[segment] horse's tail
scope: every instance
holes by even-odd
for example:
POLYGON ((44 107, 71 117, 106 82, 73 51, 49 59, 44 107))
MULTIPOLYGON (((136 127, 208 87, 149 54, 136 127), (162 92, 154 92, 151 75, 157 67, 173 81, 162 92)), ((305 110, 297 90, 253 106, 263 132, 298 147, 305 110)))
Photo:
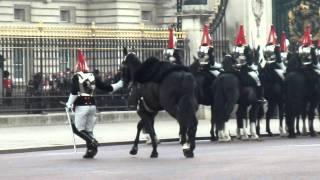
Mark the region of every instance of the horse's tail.
POLYGON ((214 86, 215 91, 214 98, 214 118, 217 124, 217 129, 220 130, 223 128, 224 124, 229 118, 234 106, 237 102, 239 97, 239 82, 237 77, 231 74, 221 74, 216 80, 214 86))
POLYGON ((198 125, 197 124, 196 112, 198 109, 198 103, 196 97, 196 87, 197 85, 195 80, 192 74, 190 73, 185 73, 185 74, 181 80, 180 93, 182 95, 179 99, 178 106, 178 110, 177 114, 178 118, 176 118, 180 121, 185 121, 184 123, 179 121, 180 125, 181 123, 189 127, 198 125))
POLYGON ((303 75, 297 72, 292 72, 287 75, 285 82, 285 107, 286 121, 289 131, 289 135, 292 136, 294 135, 294 118, 298 116, 302 113, 304 108, 303 105, 304 100, 306 93, 305 91, 306 85, 303 75))

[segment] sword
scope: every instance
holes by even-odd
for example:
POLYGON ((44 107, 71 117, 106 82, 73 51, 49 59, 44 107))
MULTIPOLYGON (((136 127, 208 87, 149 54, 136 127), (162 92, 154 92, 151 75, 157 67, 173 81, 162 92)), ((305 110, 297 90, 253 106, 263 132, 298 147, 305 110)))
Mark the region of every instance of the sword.
POLYGON ((69 114, 69 110, 66 106, 65 108, 66 112, 68 121, 69 122, 69 126, 71 130, 72 135, 73 143, 74 152, 76 153, 77 151, 75 137, 73 131, 72 125, 72 121, 69 114))

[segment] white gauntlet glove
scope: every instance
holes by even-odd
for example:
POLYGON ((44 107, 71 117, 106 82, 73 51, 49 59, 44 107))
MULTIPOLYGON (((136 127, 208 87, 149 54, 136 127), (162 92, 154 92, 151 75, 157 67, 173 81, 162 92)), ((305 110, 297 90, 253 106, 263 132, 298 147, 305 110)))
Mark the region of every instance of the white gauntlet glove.
POLYGON ((74 95, 70 94, 68 100, 66 104, 66 108, 70 111, 73 107, 73 104, 77 98, 77 95, 74 95))
POLYGON ((113 91, 111 92, 114 92, 123 87, 123 80, 120 80, 116 83, 110 85, 113 87, 113 91))

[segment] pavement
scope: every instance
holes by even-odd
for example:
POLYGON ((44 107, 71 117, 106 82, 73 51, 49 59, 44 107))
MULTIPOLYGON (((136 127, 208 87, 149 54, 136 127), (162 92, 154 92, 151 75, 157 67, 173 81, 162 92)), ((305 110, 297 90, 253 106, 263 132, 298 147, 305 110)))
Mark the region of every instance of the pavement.
MULTIPOLYGON (((47 126, 8 127, 0 128, 0 154, 44 150, 72 148, 73 143, 71 130, 68 124, 63 125, 47 126)), ((136 129, 137 121, 124 122, 119 121, 115 122, 97 124, 94 130, 94 134, 96 138, 102 145, 129 144, 133 141, 136 133, 136 129)), ((178 123, 172 119, 163 119, 155 121, 155 129, 159 139, 164 141, 177 140, 179 130, 178 123)), ((209 120, 205 119, 200 119, 199 121, 197 133, 197 138, 207 139, 210 135, 210 129, 211 125, 209 120)), ((279 133, 278 126, 278 120, 271 120, 271 131, 276 134, 279 133)), ((236 123, 234 119, 231 119, 229 125, 231 134, 236 135, 236 123)), ((320 129, 319 120, 315 119, 315 128, 319 133, 320 129)), ((76 137, 76 142, 79 146, 83 146, 84 141, 76 137)), ((262 120, 261 127, 261 133, 265 135, 265 124, 262 120)), ((145 137, 141 136, 142 141, 145 137)))
POLYGON ((86 180, 90 179, 97 180, 184 180, 210 180, 214 179, 231 180, 282 180, 286 179, 291 180, 318 180, 320 176, 320 155, 319 157, 320 146, 319 142, 320 138, 300 137, 293 139, 277 137, 268 138, 264 137, 262 141, 244 141, 236 140, 231 143, 221 143, 198 140, 196 144, 195 157, 186 159, 183 155, 181 147, 177 142, 163 142, 158 147, 159 158, 155 159, 150 158, 152 147, 148 145, 140 144, 138 154, 134 156, 129 154, 132 145, 103 146, 99 148, 99 152, 94 159, 82 159, 85 148, 80 148, 76 154, 70 149, 55 150, 12 154, 0 155, 0 179, 5 180, 55 180, 59 179, 64 180, 86 180))

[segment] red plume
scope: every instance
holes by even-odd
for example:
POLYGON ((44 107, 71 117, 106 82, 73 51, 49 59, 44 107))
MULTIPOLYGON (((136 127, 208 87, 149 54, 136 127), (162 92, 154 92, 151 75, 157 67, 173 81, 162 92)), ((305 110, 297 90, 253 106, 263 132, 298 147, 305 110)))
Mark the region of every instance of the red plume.
POLYGON ((169 30, 169 36, 168 45, 168 49, 174 49, 175 48, 174 35, 174 31, 172 27, 170 27, 169 30))
POLYGON ((271 28, 268 39, 267 44, 271 44, 276 45, 277 43, 277 36, 275 30, 275 26, 273 25, 271 25, 271 28))
POLYGON ((201 46, 211 46, 211 38, 209 32, 208 26, 209 25, 205 24, 203 29, 203 33, 201 42, 201 46))
POLYGON ((318 41, 318 45, 317 45, 320 50, 320 38, 318 41))
POLYGON ((286 44, 286 38, 287 40, 285 31, 282 31, 281 38, 280 47, 280 51, 283 52, 287 52, 288 50, 288 48, 286 44))
POLYGON ((246 40, 245 38, 243 25, 240 25, 240 28, 237 36, 235 41, 235 45, 237 46, 241 46, 246 45, 246 40))
POLYGON ((306 46, 310 46, 312 45, 311 34, 311 29, 310 25, 308 25, 305 30, 304 35, 302 41, 302 45, 306 47, 306 46))
POLYGON ((84 55, 81 50, 82 49, 78 49, 77 52, 78 62, 77 66, 79 71, 86 72, 84 71, 89 71, 89 68, 86 62, 86 59, 84 55))

